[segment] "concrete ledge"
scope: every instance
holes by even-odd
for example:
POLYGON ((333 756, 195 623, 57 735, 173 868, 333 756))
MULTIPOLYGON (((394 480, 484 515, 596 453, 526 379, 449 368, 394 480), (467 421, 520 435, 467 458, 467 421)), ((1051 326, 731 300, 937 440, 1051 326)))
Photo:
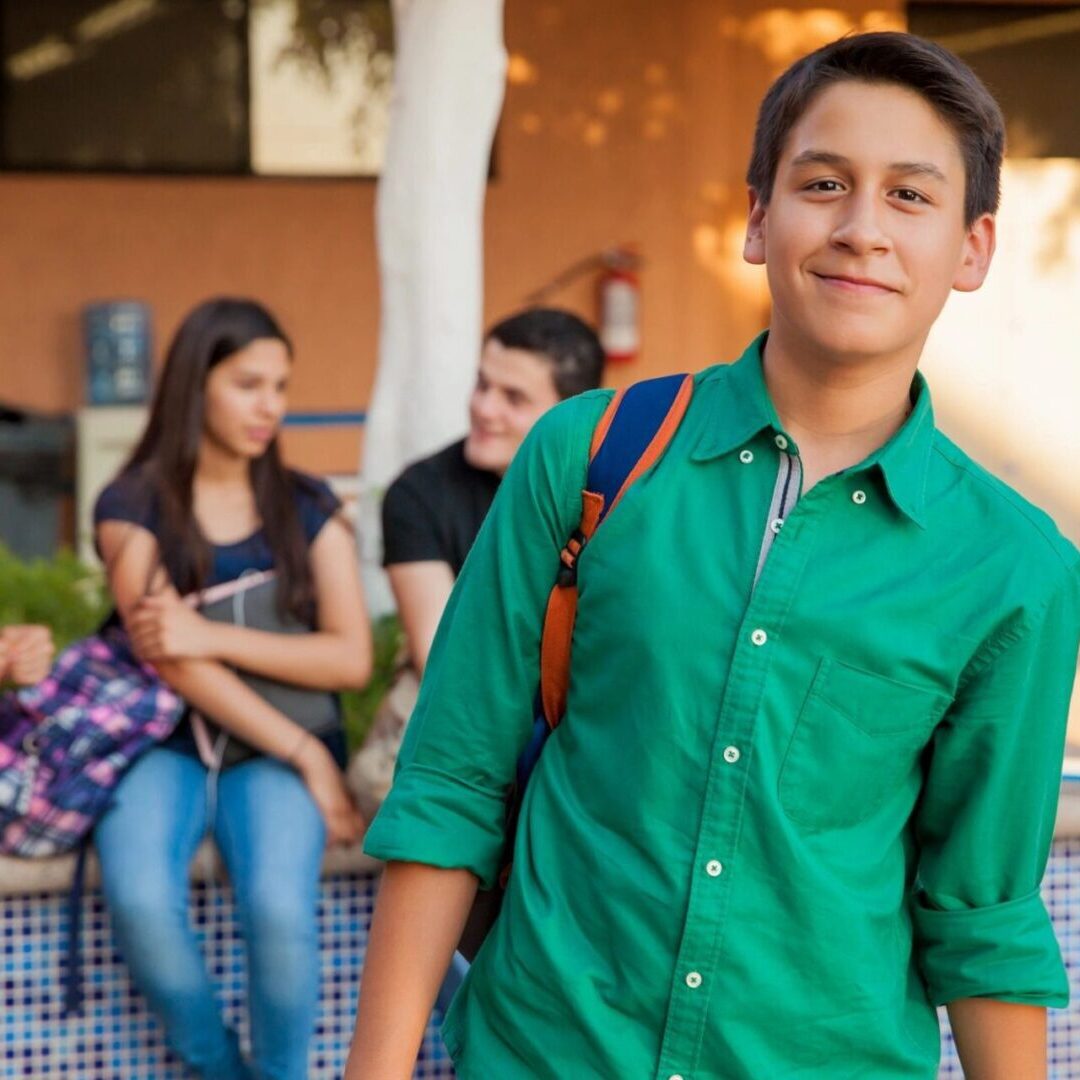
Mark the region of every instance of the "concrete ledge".
MULTIPOLYGON (((0 896, 23 895, 37 893, 63 893, 68 891, 72 883, 76 861, 74 854, 49 858, 23 858, 0 856, 0 896)), ((380 861, 363 854, 360 843, 350 847, 330 849, 325 855, 322 870, 322 877, 344 873, 378 873, 383 865, 380 861)), ((212 878, 225 882, 227 876, 213 841, 207 837, 200 846, 191 864, 191 879, 198 881, 212 878)), ((92 850, 87 863, 86 886, 91 887, 100 884, 100 872, 96 855, 92 850)))
MULTIPOLYGON (((69 855, 53 858, 17 858, 0 856, 0 896, 66 892, 71 887, 76 857, 69 855)), ((363 854, 361 844, 346 848, 335 848, 328 851, 324 859, 322 877, 343 873, 378 873, 382 868, 381 862, 363 854)), ((1054 834, 1055 840, 1080 837, 1080 781, 1067 781, 1062 786, 1054 834)), ((205 880, 211 876, 218 880, 226 880, 226 875, 212 840, 205 839, 197 852, 191 867, 192 880, 205 880)), ((91 853, 87 869, 87 885, 97 885, 101 880, 96 856, 91 853)))

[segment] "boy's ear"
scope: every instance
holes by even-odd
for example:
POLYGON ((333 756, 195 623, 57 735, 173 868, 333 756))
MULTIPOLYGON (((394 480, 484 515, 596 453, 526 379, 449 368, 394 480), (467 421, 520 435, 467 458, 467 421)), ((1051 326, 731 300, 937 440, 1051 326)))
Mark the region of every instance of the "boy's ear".
POLYGON ((746 234, 743 255, 745 261, 754 265, 765 265, 765 222, 766 206, 753 188, 748 188, 749 210, 746 234))
POLYGON ((996 246, 996 221, 992 214, 984 213, 968 229, 964 242, 961 259, 952 284, 954 290, 962 292, 971 292, 977 290, 982 284, 989 269, 996 246))

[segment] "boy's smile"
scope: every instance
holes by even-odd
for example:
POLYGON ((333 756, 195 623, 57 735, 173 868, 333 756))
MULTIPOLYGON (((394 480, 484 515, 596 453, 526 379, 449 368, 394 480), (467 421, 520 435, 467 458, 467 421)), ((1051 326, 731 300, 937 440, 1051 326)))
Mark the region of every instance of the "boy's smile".
POLYGON ((765 264, 774 305, 772 335, 837 362, 905 358, 914 367, 928 332, 952 288, 967 292, 980 286, 993 253, 994 223, 989 213, 964 226, 965 168, 958 139, 948 124, 922 96, 899 85, 846 80, 822 90, 787 137, 767 204, 752 193, 745 256, 750 263, 765 264))

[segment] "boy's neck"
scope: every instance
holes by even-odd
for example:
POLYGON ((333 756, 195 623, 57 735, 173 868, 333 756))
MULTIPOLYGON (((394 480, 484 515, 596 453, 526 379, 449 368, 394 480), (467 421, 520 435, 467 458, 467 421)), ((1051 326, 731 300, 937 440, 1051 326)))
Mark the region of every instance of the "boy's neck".
POLYGON ((831 356, 790 340, 781 327, 773 325, 765 345, 763 360, 764 377, 771 400, 786 431, 796 440, 802 461, 804 494, 822 478, 859 463, 890 439, 901 428, 911 410, 910 389, 919 357, 918 351, 856 360, 831 356))

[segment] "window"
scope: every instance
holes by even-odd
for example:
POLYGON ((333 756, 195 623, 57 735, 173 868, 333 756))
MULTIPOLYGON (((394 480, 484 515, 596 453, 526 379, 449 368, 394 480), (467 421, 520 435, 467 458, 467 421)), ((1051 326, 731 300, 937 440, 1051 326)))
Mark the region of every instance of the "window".
POLYGON ((389 0, 34 0, 0 0, 0 168, 11 170, 53 170, 321 176, 369 176, 378 173, 382 160, 392 73, 392 36, 389 0))
POLYGON ((911 3, 908 9, 910 31, 938 42, 958 53, 990 88, 1001 105, 1007 121, 1009 157, 1038 158, 1080 157, 1080 113, 1075 106, 1080 92, 1080 4, 1033 4, 911 3))

